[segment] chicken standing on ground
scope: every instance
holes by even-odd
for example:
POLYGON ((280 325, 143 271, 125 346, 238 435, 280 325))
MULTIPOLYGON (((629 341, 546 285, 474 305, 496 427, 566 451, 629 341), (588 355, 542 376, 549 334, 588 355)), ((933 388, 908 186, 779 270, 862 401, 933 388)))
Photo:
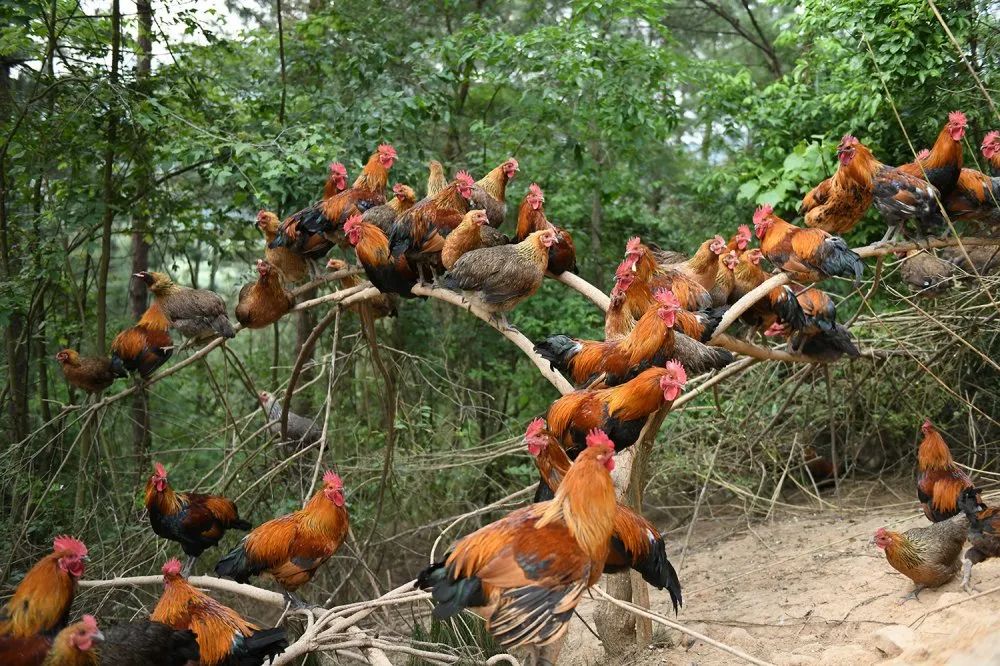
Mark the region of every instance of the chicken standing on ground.
POLYGON ((966 551, 963 568, 962 587, 971 594, 975 589, 971 584, 971 567, 990 558, 1000 557, 1000 508, 983 505, 977 488, 971 487, 963 490, 958 500, 958 504, 968 522, 967 537, 971 547, 966 551))
POLYGON ((225 301, 216 293, 208 290, 185 287, 177 285, 164 273, 143 271, 134 275, 146 284, 173 327, 186 337, 196 341, 206 341, 219 336, 230 338, 235 337, 235 332, 228 318, 225 301))
POLYGON ((919 592, 926 588, 936 588, 949 582, 958 571, 961 552, 966 539, 969 522, 964 516, 955 516, 949 520, 922 527, 913 528, 903 533, 896 532, 882 528, 876 531, 874 539, 876 545, 885 551, 887 561, 892 567, 912 580, 916 586, 912 592, 902 598, 899 603, 918 598, 919 592))
POLYGON ((930 421, 926 420, 920 427, 925 436, 918 449, 918 463, 917 496, 926 517, 933 522, 943 521, 959 513, 957 501, 962 490, 973 486, 973 482, 967 473, 954 462, 949 448, 930 421))

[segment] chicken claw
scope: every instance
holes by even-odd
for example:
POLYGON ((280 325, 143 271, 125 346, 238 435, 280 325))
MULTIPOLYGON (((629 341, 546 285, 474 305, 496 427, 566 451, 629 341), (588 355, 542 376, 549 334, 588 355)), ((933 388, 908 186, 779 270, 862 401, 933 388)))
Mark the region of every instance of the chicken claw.
POLYGON ((922 585, 916 585, 916 587, 908 594, 902 597, 897 601, 897 605, 901 605, 912 599, 919 602, 918 594, 926 587, 922 585))

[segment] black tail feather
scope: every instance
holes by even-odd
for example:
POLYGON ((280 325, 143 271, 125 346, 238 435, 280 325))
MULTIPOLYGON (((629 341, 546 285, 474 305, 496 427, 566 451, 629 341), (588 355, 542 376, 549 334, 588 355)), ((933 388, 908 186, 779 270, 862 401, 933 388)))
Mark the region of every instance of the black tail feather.
POLYGON ((271 662, 287 648, 288 644, 285 628, 279 628, 263 629, 258 631, 246 638, 240 643, 233 647, 233 656, 238 666, 258 666, 262 664, 271 662))
POLYGON ((238 519, 229 525, 230 528, 239 530, 244 531, 249 531, 253 527, 251 522, 243 519, 238 519))
POLYGON ((535 344, 534 351, 549 362, 552 368, 561 372, 567 371, 571 360, 578 351, 578 346, 575 340, 565 335, 555 335, 535 344))
POLYGON ((681 586, 676 572, 666 555, 665 544, 661 537, 653 543, 649 553, 645 559, 637 563, 634 567, 636 571, 640 573, 645 581, 658 589, 666 589, 670 595, 675 614, 683 604, 681 586))
POLYGON ((433 618, 440 620, 447 619, 457 614, 466 608, 484 606, 487 600, 484 595, 480 579, 474 576, 455 580, 449 577, 448 571, 443 562, 439 562, 422 571, 417 578, 417 585, 419 589, 431 591, 435 607, 433 611, 433 618))
POLYGON ((245 548, 245 539, 218 561, 214 569, 217 576, 224 578, 229 578, 241 583, 247 583, 251 576, 256 575, 261 572, 250 565, 245 548))
POLYGON ((116 354, 112 354, 110 364, 111 371, 116 377, 125 378, 128 376, 128 372, 121 358, 116 354))

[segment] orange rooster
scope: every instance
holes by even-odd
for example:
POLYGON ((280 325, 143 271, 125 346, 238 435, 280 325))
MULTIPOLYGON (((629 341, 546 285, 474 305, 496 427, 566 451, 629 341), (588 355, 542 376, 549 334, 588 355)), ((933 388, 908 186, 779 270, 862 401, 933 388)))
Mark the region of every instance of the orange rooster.
POLYGON ((308 501, 303 509, 260 525, 247 535, 237 547, 219 561, 215 568, 216 575, 244 583, 254 576, 267 572, 282 586, 285 596, 296 607, 305 607, 305 603, 294 594, 297 589, 311 580, 317 569, 338 550, 348 532, 349 520, 343 493, 343 484, 339 476, 330 470, 323 475, 324 486, 308 501))
MULTIPOLYGON (((80 621, 68 626, 56 635, 44 660, 40 662, 42 666, 97 666, 102 663, 99 653, 99 646, 104 640, 104 636, 99 629, 95 618, 91 615, 84 615, 80 621)), ((14 664, 4 661, 5 666, 14 666, 14 664)))
POLYGON ((1000 132, 994 131, 987 134, 983 141, 981 148, 982 154, 990 165, 993 177, 972 169, 962 169, 954 191, 945 200, 946 210, 952 220, 973 220, 996 224, 1000 223, 1000 132))
POLYGON ((987 133, 983 140, 981 147, 982 154, 987 160, 990 166, 990 174, 994 177, 1000 177, 1000 131, 995 130, 987 133))
POLYGON ((949 113, 947 122, 940 132, 928 155, 925 159, 903 165, 897 168, 903 173, 926 180, 937 189, 942 200, 947 199, 955 188, 963 165, 962 142, 967 126, 966 115, 959 110, 949 113))
POLYGON ((764 335, 790 335, 790 350, 824 361, 834 361, 844 355, 856 358, 861 355, 854 344, 850 334, 845 327, 837 323, 835 304, 828 294, 814 287, 804 289, 795 287, 795 302, 799 305, 800 320, 788 322, 781 319, 770 326, 764 335))
POLYGON ((552 500, 524 507, 460 540, 442 562, 435 563, 420 573, 417 580, 421 589, 432 590, 435 619, 447 619, 469 607, 485 618, 487 629, 504 649, 531 647, 537 656, 539 648, 555 641, 565 634, 574 610, 588 588, 598 581, 608 556, 616 509, 615 495, 609 472, 614 467, 613 446, 605 434, 595 430, 588 434, 586 447, 566 474, 552 500))
POLYGON ((578 390, 563 396, 550 405, 546 418, 549 432, 573 460, 584 448, 587 433, 596 428, 604 430, 614 443, 616 451, 621 451, 636 442, 648 416, 663 407, 668 406, 680 395, 687 380, 685 367, 677 361, 668 361, 664 367, 649 368, 627 382, 611 388, 578 390))
MULTIPOLYGON (((636 284, 649 293, 656 289, 670 289, 679 298, 682 308, 689 311, 706 310, 712 306, 712 298, 707 288, 702 285, 700 280, 691 276, 690 272, 669 267, 660 267, 650 247, 642 243, 638 237, 633 237, 627 242, 625 255, 632 265, 632 269, 636 274, 636 284)), ((638 319, 652 304, 647 297, 631 301, 630 309, 633 317, 638 319)))
POLYGON ((173 352, 173 342, 168 332, 171 323, 164 313, 160 304, 154 301, 139 320, 138 324, 119 333, 111 343, 111 361, 113 371, 117 373, 138 372, 142 378, 146 378, 169 359, 173 352))
POLYGON ((445 176, 443 166, 439 161, 431 160, 428 164, 428 177, 425 196, 429 198, 434 196, 447 186, 447 180, 445 176))
POLYGON ((363 221, 361 216, 352 216, 344 226, 348 242, 354 247, 357 258, 370 282, 384 294, 397 294, 405 298, 414 298, 411 289, 417 282, 417 275, 404 254, 394 257, 390 252, 389 241, 385 234, 375 225, 363 221))
POLYGON ((259 276, 255 283, 244 285, 239 293, 238 302, 235 311, 236 319, 245 327, 256 329, 265 327, 277 321, 295 305, 295 296, 283 287, 277 269, 265 260, 257 260, 256 269, 259 276))
POLYGON ((341 162, 334 162, 329 165, 329 174, 324 186, 322 198, 326 200, 345 190, 347 186, 347 179, 348 175, 346 167, 341 162))
POLYGON ((529 187, 519 209, 515 238, 516 242, 521 242, 531 233, 549 228, 554 229, 557 233, 557 240, 549 249, 549 272, 558 275, 568 271, 573 272, 577 271, 575 247, 571 235, 564 229, 551 224, 547 219, 544 212, 544 194, 541 188, 533 182, 529 187))
MULTIPOLYGON (((766 297, 760 299, 741 316, 741 320, 751 327, 765 329, 776 323, 785 324, 794 330, 801 330, 804 325, 804 318, 793 291, 788 285, 772 288, 766 297)), ((726 264, 728 270, 733 270, 733 288, 730 298, 735 302, 767 280, 768 276, 759 265, 762 255, 759 249, 750 249, 741 254, 733 269, 728 268, 732 263, 733 254, 726 264)))
POLYGON ((925 420, 921 427, 924 437, 918 449, 917 497, 928 520, 935 522, 946 520, 959 512, 957 501, 963 489, 973 487, 973 483, 969 475, 954 462, 948 446, 929 420, 925 420))
POLYGON ((493 169, 484 177, 475 183, 472 188, 471 207, 485 210, 491 226, 496 228, 502 225, 505 220, 507 206, 505 198, 507 185, 510 180, 514 179, 519 169, 519 165, 516 159, 511 157, 493 169))
POLYGON ((747 247, 752 237, 748 225, 740 225, 736 234, 729 240, 722 254, 718 256, 718 266, 714 283, 709 290, 713 306, 720 307, 732 302, 730 298, 734 286, 732 271, 739 256, 747 247), (727 263, 733 265, 727 267, 727 263))
POLYGON ((843 234, 852 230, 872 204, 874 194, 871 170, 865 160, 855 159, 856 153, 849 140, 853 138, 846 134, 838 146, 837 153, 839 163, 838 168, 833 176, 823 181, 807 194, 798 211, 805 214, 806 226, 818 228, 833 234, 843 234))
POLYGON ((288 247, 301 255, 315 258, 325 255, 333 243, 343 243, 342 226, 350 216, 363 213, 369 209, 386 203, 385 190, 388 179, 388 173, 397 157, 396 151, 391 145, 381 144, 371 156, 352 187, 295 214, 285 220, 274 241, 269 244, 271 248, 288 247))
POLYGON ((177 492, 170 486, 165 468, 158 461, 154 466, 154 473, 148 480, 145 490, 145 504, 153 531, 160 537, 179 543, 188 558, 184 571, 185 576, 189 576, 198 557, 206 550, 215 546, 223 537, 227 529, 248 530, 252 527, 250 522, 240 519, 237 509, 233 501, 221 496, 188 492, 177 492))
POLYGON ((488 218, 485 210, 471 210, 464 217, 461 223, 445 239, 441 254, 441 261, 445 269, 450 270, 461 256, 471 251, 485 247, 493 247, 506 244, 510 241, 505 235, 488 225, 488 218))
POLYGON ((256 222, 257 226, 264 235, 265 245, 265 260, 276 267, 285 283, 295 283, 305 281, 309 275, 309 261, 302 256, 285 247, 270 248, 270 244, 276 238, 280 223, 278 216, 272 212, 262 210, 257 213, 256 222))
POLYGON ((105 357, 81 357, 77 351, 72 349, 64 349, 57 353, 55 357, 60 364, 64 376, 70 385, 91 394, 101 392, 110 386, 118 377, 127 377, 127 373, 112 364, 111 360, 105 357))
MULTIPOLYGON (((364 310, 372 312, 375 319, 386 317, 393 317, 397 316, 398 298, 397 294, 382 294, 379 296, 347 307, 352 310, 359 313, 364 310)), ((358 286, 362 280, 356 275, 350 275, 339 279, 342 289, 348 289, 358 286)), ((329 259, 326 267, 332 272, 345 270, 349 267, 347 263, 338 259, 329 259)))
POLYGON ((724 349, 708 347, 695 340, 689 339, 678 345, 676 340, 684 334, 674 332, 675 321, 680 310, 679 300, 668 290, 660 290, 654 295, 659 307, 648 310, 626 337, 607 341, 578 340, 562 334, 550 337, 534 345, 535 352, 550 362, 552 367, 569 376, 578 387, 588 385, 603 373, 605 386, 615 386, 629 380, 649 367, 663 365, 668 359, 676 358, 690 371, 699 373, 722 367, 732 361, 732 355, 724 349))
MULTIPOLYGON (((609 546, 609 554, 603 569, 605 574, 618 573, 630 568, 639 572, 648 583, 659 589, 667 588, 676 614, 682 602, 681 587, 675 570, 667 558, 663 537, 651 523, 628 507, 619 503, 616 507, 613 532, 609 546)), ((562 448, 554 444, 545 429, 545 421, 539 418, 530 422, 525 435, 525 443, 539 470, 541 478, 534 501, 539 502, 553 499, 559 486, 571 467, 571 462, 562 448)))
MULTIPOLYGON (((80 540, 67 536, 57 536, 53 542, 53 552, 40 560, 30 569, 0 611, 0 655, 6 654, 13 644, 40 634, 51 636, 65 627, 76 590, 78 581, 84 574, 87 548, 80 540)), ((8 664, 7 660, 0 660, 0 663, 8 664)))
POLYGON ((760 251, 773 265, 790 275, 793 280, 801 282, 814 282, 833 276, 853 277, 856 288, 865 268, 861 258, 849 248, 843 238, 831 235, 821 229, 803 229, 795 226, 775 215, 770 205, 763 205, 756 210, 753 219, 756 235, 761 243, 760 251))
POLYGON ((181 564, 176 558, 166 561, 162 569, 164 577, 164 591, 151 615, 151 620, 165 624, 175 629, 183 630, 190 629, 196 636, 201 657, 200 666, 228 666, 232 664, 263 664, 282 652, 287 646, 285 630, 281 628, 262 629, 247 621, 237 613, 191 585, 181 574, 181 564))

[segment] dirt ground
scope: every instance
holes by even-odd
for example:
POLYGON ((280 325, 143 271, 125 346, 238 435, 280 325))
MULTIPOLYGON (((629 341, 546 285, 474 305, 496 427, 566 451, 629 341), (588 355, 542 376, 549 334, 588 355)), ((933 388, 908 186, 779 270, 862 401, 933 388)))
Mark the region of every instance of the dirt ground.
MULTIPOLYGON (((922 591, 919 600, 898 604, 900 597, 912 590, 912 583, 889 566, 880 550, 868 543, 877 527, 888 526, 899 531, 928 524, 914 501, 905 501, 911 491, 900 488, 898 496, 861 485, 842 488, 840 501, 827 492, 826 497, 841 507, 809 510, 785 511, 762 523, 748 523, 744 517, 698 521, 683 567, 679 569, 685 605, 676 619, 680 623, 768 662, 781 665, 948 664, 958 666, 1000 664, 1000 592, 970 599, 956 580, 941 588, 922 591)), ((741 663, 736 658, 700 641, 692 641, 677 631, 654 625, 654 644, 633 654, 608 658, 595 637, 578 620, 574 622, 559 664, 711 665, 741 663)), ((1000 583, 1000 559, 982 563, 973 569, 973 581, 979 590, 987 591, 1000 583)), ((653 590, 653 611, 673 618, 667 593, 653 590)), ((668 554, 675 566, 679 565, 684 532, 670 535, 668 554)), ((595 601, 586 601, 581 612, 591 626, 595 601)))

